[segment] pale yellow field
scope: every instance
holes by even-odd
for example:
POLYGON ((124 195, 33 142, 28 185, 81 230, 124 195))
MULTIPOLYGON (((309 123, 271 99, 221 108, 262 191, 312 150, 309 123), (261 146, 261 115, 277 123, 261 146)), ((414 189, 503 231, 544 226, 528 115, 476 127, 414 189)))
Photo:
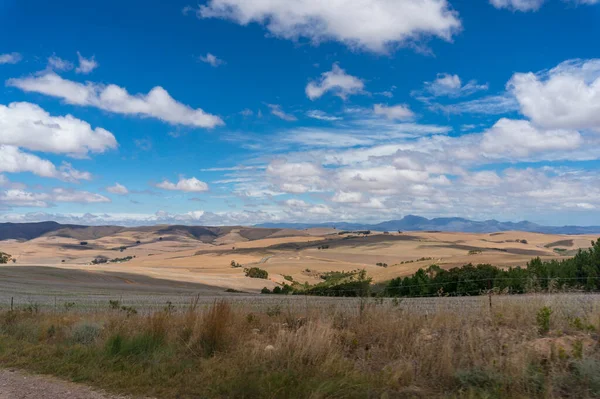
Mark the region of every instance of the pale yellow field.
MULTIPOLYGON (((234 229, 207 243, 183 234, 175 234, 161 240, 155 231, 127 231, 89 241, 87 246, 80 245, 80 240, 49 235, 22 242, 12 240, 0 241, 0 251, 10 253, 17 261, 9 266, 27 265, 59 267, 69 269, 115 271, 241 290, 256 291, 265 286, 272 288, 278 283, 284 282, 284 276, 292 276, 294 281, 316 283, 320 272, 364 269, 377 282, 413 273, 419 268, 435 264, 446 268, 471 263, 489 263, 500 266, 523 265, 533 257, 552 258, 563 257, 553 248, 561 248, 571 252, 579 248, 587 248, 596 236, 575 236, 514 232, 483 234, 436 232, 410 232, 387 234, 374 232, 368 237, 347 237, 332 229, 280 230, 259 239, 252 240, 241 235, 239 229, 234 229), (243 268, 232 268, 230 264, 232 260, 246 267, 257 266, 269 272, 269 280, 245 278, 243 268), (109 259, 136 256, 129 262, 92 265, 90 261, 101 255, 109 259), (329 249, 316 249, 323 244, 329 245, 329 249), (386 263, 388 267, 376 266, 379 262, 386 263), (469 254, 472 249, 481 253, 469 254), (123 251, 118 250, 122 246, 128 247, 123 251)), ((259 236, 270 232, 256 230, 259 236)))

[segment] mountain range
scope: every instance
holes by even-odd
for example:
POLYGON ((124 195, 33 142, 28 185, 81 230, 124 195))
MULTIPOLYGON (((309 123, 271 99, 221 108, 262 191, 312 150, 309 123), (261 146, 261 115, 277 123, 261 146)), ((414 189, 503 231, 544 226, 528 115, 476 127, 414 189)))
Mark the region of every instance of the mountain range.
MULTIPOLYGON (((545 226, 526 221, 516 222, 500 222, 495 220, 477 221, 457 217, 428 219, 420 216, 409 215, 397 220, 392 220, 374 224, 338 222, 318 223, 264 223, 253 226, 254 228, 271 229, 295 229, 300 230, 317 227, 335 228, 339 230, 410 231, 437 231, 487 233, 507 231, 518 231, 554 234, 600 234, 600 226, 545 226)), ((159 234, 181 234, 208 242, 230 231, 234 227, 179 226, 171 225, 131 227, 70 225, 50 221, 31 223, 0 223, 0 240, 10 239, 29 240, 45 235, 68 237, 85 240, 99 238, 124 231, 153 231, 159 234)), ((258 229, 242 228, 243 235, 249 238, 263 235, 258 229)))
POLYGON ((527 221, 515 222, 500 222, 496 220, 477 221, 456 217, 427 219, 427 218, 413 215, 409 215, 397 220, 392 220, 374 224, 335 222, 327 223, 267 223, 256 225, 257 227, 302 229, 316 227, 334 227, 340 230, 364 230, 387 231, 446 231, 480 233, 489 233, 507 231, 519 231, 552 234, 591 234, 600 233, 600 226, 545 226, 527 221))

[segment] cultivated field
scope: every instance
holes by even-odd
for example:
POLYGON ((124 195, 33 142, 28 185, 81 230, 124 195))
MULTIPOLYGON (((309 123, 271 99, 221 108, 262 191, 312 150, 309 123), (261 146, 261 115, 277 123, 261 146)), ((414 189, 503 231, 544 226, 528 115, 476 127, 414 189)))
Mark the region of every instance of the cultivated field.
POLYGON ((105 287, 119 287, 128 280, 125 290, 134 291, 152 285, 138 276, 145 276, 153 279, 198 284, 204 287, 191 289, 203 292, 210 287, 226 288, 255 293, 264 287, 272 288, 285 282, 285 275, 299 283, 316 283, 320 281, 319 275, 324 272, 365 269, 374 282, 385 281, 395 277, 412 274, 419 268, 425 268, 432 264, 447 268, 468 263, 489 263, 500 266, 523 265, 533 257, 539 256, 545 259, 559 259, 572 254, 580 248, 587 248, 597 236, 574 236, 513 232, 485 234, 430 232, 373 232, 368 235, 341 232, 334 229, 309 229, 305 230, 242 228, 178 228, 171 225, 136 229, 108 228, 64 229, 29 240, 0 240, 0 251, 11 254, 16 262, 6 265, 11 267, 34 266, 47 266, 73 271, 74 282, 97 281, 102 276, 107 279, 105 287), (247 278, 242 268, 254 266, 269 271, 269 280, 247 278), (92 264, 95 259, 116 259, 132 257, 127 261, 92 264), (231 268, 232 260, 243 267, 231 268))

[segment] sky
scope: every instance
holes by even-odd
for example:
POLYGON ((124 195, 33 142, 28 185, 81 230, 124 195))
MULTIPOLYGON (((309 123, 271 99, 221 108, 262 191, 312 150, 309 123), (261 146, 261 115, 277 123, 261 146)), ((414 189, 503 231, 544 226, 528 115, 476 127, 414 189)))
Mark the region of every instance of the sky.
POLYGON ((464 217, 478 220, 529 221, 551 225, 600 225, 600 0, 209 0, 83 1, 0 0, 0 183, 0 223, 51 220, 64 223, 137 225, 170 223, 205 225, 248 225, 267 222, 380 222, 413 214, 428 217, 464 217))

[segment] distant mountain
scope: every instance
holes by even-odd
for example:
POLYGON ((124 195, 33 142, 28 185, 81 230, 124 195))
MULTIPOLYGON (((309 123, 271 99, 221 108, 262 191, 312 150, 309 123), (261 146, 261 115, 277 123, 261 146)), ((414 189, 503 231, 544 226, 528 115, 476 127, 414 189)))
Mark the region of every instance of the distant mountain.
POLYGON ((408 215, 399 220, 392 220, 374 224, 336 222, 324 223, 266 223, 257 225, 255 227, 304 229, 314 227, 334 227, 339 230, 413 231, 449 231, 458 232, 489 233, 515 230, 518 231, 553 234, 591 234, 600 233, 600 226, 545 226, 526 221, 516 222, 500 222, 495 220, 477 221, 457 217, 428 219, 423 217, 412 215, 408 215))
POLYGON ((412 231, 439 231, 485 233, 490 233, 514 230, 519 231, 555 234, 600 234, 600 226, 544 226, 526 221, 516 222, 500 222, 495 220, 477 221, 457 217, 428 219, 420 216, 409 215, 399 220, 392 220, 374 224, 340 222, 318 223, 266 223, 257 225, 253 227, 231 226, 216 227, 202 226, 172 225, 143 226, 139 227, 68 225, 51 221, 34 223, 0 223, 0 240, 13 239, 28 240, 43 236, 55 236, 72 238, 78 240, 89 240, 96 239, 127 231, 142 232, 152 232, 158 235, 172 236, 183 236, 209 243, 222 236, 226 235, 234 228, 238 229, 241 236, 249 240, 253 240, 278 235, 290 235, 281 229, 292 229, 301 230, 313 227, 334 227, 339 230, 412 231))

